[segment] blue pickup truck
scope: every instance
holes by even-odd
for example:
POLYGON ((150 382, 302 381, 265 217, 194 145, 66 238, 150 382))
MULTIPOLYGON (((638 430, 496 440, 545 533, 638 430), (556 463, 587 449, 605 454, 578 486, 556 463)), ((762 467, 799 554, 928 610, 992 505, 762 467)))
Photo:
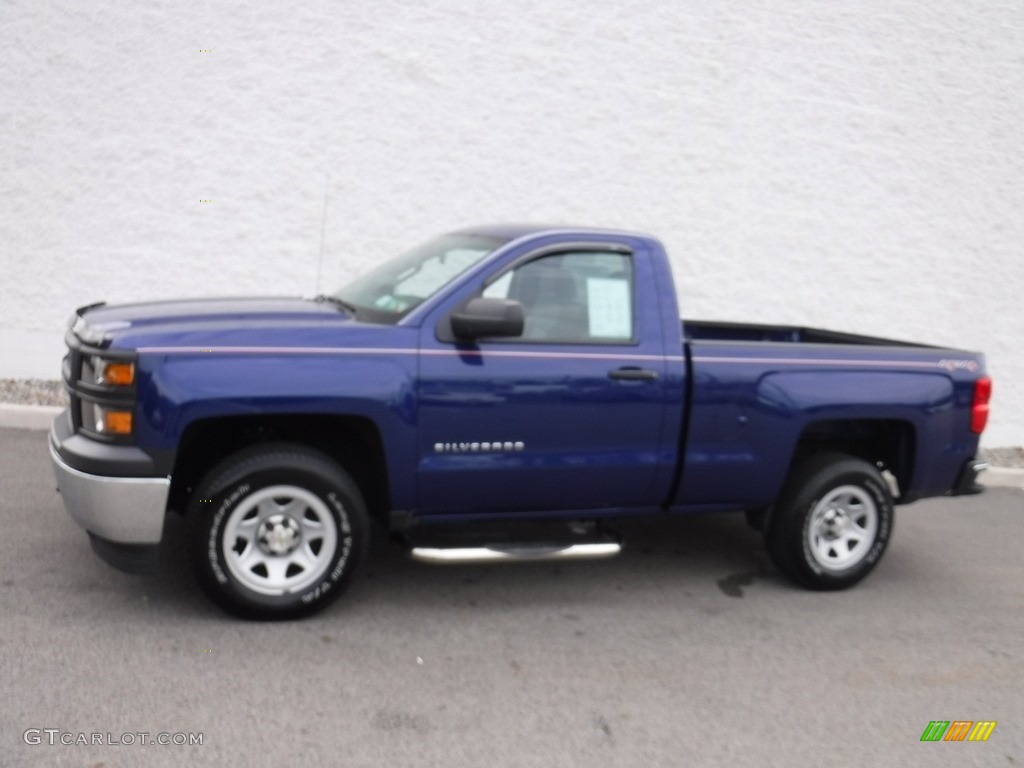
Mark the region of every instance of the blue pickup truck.
POLYGON ((153 570, 169 512, 184 516, 187 559, 202 589, 223 609, 250 618, 291 618, 321 609, 345 590, 367 551, 370 534, 391 536, 419 560, 436 563, 609 556, 622 547, 613 521, 634 516, 745 511, 778 569, 801 586, 827 590, 849 587, 878 563, 893 531, 894 506, 930 496, 978 492, 978 439, 987 422, 991 385, 981 354, 808 328, 680 320, 669 262, 660 242, 646 235, 608 230, 503 225, 467 229, 441 236, 362 275, 335 293, 311 298, 232 298, 81 307, 71 319, 62 374, 71 404, 51 426, 50 451, 63 501, 102 558, 128 572, 153 570))

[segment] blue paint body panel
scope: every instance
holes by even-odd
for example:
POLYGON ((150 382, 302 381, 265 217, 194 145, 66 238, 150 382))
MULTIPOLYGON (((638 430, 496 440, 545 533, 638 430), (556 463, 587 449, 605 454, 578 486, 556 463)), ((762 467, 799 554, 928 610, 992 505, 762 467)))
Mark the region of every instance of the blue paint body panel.
POLYGON ((908 493, 916 497, 942 494, 950 489, 964 463, 976 454, 978 438, 969 433, 969 408, 974 377, 957 377, 936 365, 941 358, 932 350, 901 350, 897 356, 886 348, 870 350, 768 343, 694 342, 691 346, 695 376, 687 446, 686 471, 674 504, 724 502, 735 508, 753 508, 770 503, 779 493, 801 433, 813 422, 840 420, 881 419, 908 422, 917 434, 915 459, 908 493), (816 357, 829 363, 816 364, 816 357))
POLYGON ((818 343, 782 329, 752 340, 745 331, 699 326, 685 341, 669 263, 660 242, 645 235, 596 229, 566 229, 506 225, 466 230, 507 242, 393 326, 358 321, 330 303, 284 298, 178 301, 89 309, 84 320, 110 338, 110 349, 136 352, 138 361, 135 443, 146 452, 173 456, 190 424, 223 417, 302 414, 358 416, 376 426, 384 451, 391 508, 426 517, 617 515, 753 508, 772 503, 780 491, 802 434, 815 423, 872 419, 907 424, 913 435, 913 464, 904 493, 912 498, 947 493, 979 444, 969 428, 973 382, 985 373, 982 355, 899 343, 818 343), (446 319, 506 268, 533 254, 569 244, 613 248, 632 256, 635 338, 623 343, 574 344, 495 340, 466 345, 443 339, 446 319), (620 367, 637 367, 657 373, 657 379, 633 381, 608 376, 620 367))

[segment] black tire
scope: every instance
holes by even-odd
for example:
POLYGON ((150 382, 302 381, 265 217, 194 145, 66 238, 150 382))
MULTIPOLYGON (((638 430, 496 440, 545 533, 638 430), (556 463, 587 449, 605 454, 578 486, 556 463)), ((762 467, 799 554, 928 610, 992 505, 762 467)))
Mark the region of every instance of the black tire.
POLYGON ((829 452, 814 455, 800 461, 794 468, 775 506, 765 539, 768 554, 778 569, 801 586, 816 590, 835 590, 847 588, 863 579, 881 559, 892 533, 894 518, 894 506, 889 488, 876 466, 846 454, 829 452))
POLYGON ((216 465, 196 487, 186 517, 186 552, 190 567, 201 588, 216 604, 232 614, 251 619, 297 619, 323 609, 343 593, 366 554, 369 542, 369 518, 359 488, 348 474, 325 454, 302 446, 280 443, 254 446, 235 453, 216 465))

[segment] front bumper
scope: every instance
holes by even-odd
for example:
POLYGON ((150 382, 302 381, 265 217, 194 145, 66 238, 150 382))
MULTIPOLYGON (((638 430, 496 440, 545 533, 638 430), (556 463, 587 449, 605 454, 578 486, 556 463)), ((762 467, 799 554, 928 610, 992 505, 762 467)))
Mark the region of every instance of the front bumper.
POLYGON ((84 472, 69 465, 60 455, 61 445, 58 423, 67 418, 62 413, 55 421, 50 434, 49 448, 58 488, 67 511, 76 522, 93 536, 116 545, 157 545, 162 539, 170 482, 168 477, 111 477, 84 472))

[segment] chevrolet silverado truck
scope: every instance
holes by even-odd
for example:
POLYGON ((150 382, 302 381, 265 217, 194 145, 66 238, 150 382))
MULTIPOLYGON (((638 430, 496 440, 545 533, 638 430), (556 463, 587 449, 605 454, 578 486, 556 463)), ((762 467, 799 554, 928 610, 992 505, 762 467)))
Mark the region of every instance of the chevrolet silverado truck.
POLYGON ((371 532, 394 538, 418 560, 435 563, 608 556, 621 549, 613 521, 636 516, 745 511, 779 571, 803 587, 833 591, 859 582, 880 560, 893 532, 894 506, 931 496, 977 492, 979 436, 987 422, 991 385, 981 354, 808 328, 716 322, 681 322, 668 258, 658 239, 630 232, 503 225, 457 230, 378 266, 333 294, 309 298, 227 298, 81 307, 71 319, 62 374, 71 404, 53 423, 48 446, 64 503, 102 558, 126 571, 153 571, 169 514, 184 515, 186 557, 202 590, 223 609, 250 618, 292 618, 321 609, 345 591, 366 554, 371 532))

